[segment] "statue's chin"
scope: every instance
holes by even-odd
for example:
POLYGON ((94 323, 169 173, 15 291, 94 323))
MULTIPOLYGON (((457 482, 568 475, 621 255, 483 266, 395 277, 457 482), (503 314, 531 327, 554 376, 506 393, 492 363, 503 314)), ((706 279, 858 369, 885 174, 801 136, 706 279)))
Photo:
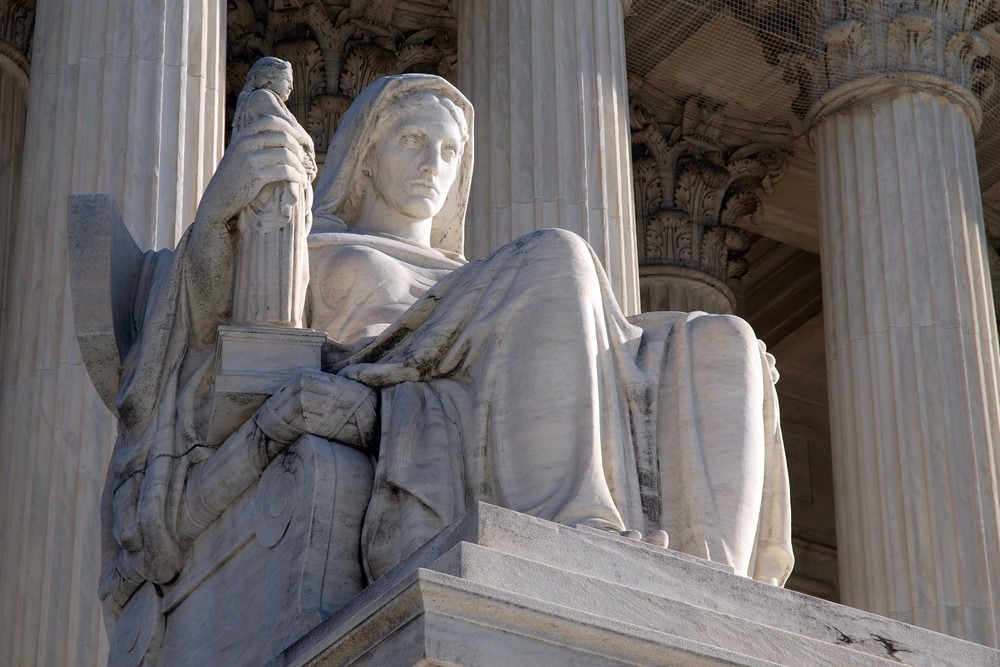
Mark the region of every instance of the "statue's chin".
POLYGON ((421 222, 432 218, 440 212, 443 207, 443 201, 440 202, 433 198, 424 194, 419 194, 407 198, 401 201, 393 202, 393 208, 406 217, 412 219, 414 223, 421 222))

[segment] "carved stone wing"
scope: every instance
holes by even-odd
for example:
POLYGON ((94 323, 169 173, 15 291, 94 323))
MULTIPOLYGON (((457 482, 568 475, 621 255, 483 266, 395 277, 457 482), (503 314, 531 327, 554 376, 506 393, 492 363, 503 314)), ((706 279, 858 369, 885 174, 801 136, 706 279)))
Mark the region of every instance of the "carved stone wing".
POLYGON ((139 325, 135 316, 135 303, 145 301, 145 294, 136 294, 145 259, 154 252, 142 252, 123 221, 113 195, 70 195, 68 205, 68 249, 73 311, 77 339, 90 377, 106 405, 113 411, 119 387, 121 362, 137 336, 139 325))

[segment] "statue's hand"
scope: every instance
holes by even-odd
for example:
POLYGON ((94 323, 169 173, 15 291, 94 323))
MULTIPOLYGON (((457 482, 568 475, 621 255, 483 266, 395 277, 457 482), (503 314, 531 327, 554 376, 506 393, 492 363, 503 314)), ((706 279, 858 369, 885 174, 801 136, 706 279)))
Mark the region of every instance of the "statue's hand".
POLYGON ((307 371, 298 378, 287 384, 267 400, 254 417, 258 427, 271 439, 283 443, 291 443, 301 434, 308 433, 363 449, 373 448, 377 440, 376 425, 377 393, 365 385, 341 376, 315 371, 307 371))
POLYGON ((239 211, 251 203, 264 186, 278 182, 309 183, 311 179, 310 166, 313 160, 306 153, 299 136, 302 133, 285 120, 274 115, 265 115, 253 121, 235 135, 207 188, 198 208, 196 224, 208 225, 221 224, 235 217, 239 211))

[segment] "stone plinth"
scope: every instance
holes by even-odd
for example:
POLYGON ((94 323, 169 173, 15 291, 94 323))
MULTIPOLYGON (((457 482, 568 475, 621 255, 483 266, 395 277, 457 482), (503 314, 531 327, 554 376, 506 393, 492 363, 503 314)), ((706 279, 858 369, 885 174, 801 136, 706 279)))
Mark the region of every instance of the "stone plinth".
POLYGON ((268 664, 274 667, 288 665, 612 665, 892 665, 986 665, 1000 662, 1000 652, 867 613, 738 577, 709 562, 590 529, 565 527, 482 503, 268 664))

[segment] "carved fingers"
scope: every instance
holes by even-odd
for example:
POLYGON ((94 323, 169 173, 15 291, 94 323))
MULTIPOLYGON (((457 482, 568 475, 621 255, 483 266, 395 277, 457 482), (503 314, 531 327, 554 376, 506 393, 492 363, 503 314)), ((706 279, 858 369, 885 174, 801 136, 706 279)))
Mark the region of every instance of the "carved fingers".
POLYGON ((315 160, 301 140, 301 129, 278 117, 269 115, 257 118, 235 135, 207 189, 199 207, 198 216, 208 223, 221 223, 233 218, 240 210, 251 203, 265 186, 271 183, 286 182, 308 184, 315 172, 315 160))
POLYGON ((357 447, 368 448, 374 443, 377 408, 377 395, 375 391, 362 384, 344 377, 320 372, 305 372, 300 377, 284 386, 261 407, 255 417, 258 427, 274 440, 289 444, 304 432, 357 447))

